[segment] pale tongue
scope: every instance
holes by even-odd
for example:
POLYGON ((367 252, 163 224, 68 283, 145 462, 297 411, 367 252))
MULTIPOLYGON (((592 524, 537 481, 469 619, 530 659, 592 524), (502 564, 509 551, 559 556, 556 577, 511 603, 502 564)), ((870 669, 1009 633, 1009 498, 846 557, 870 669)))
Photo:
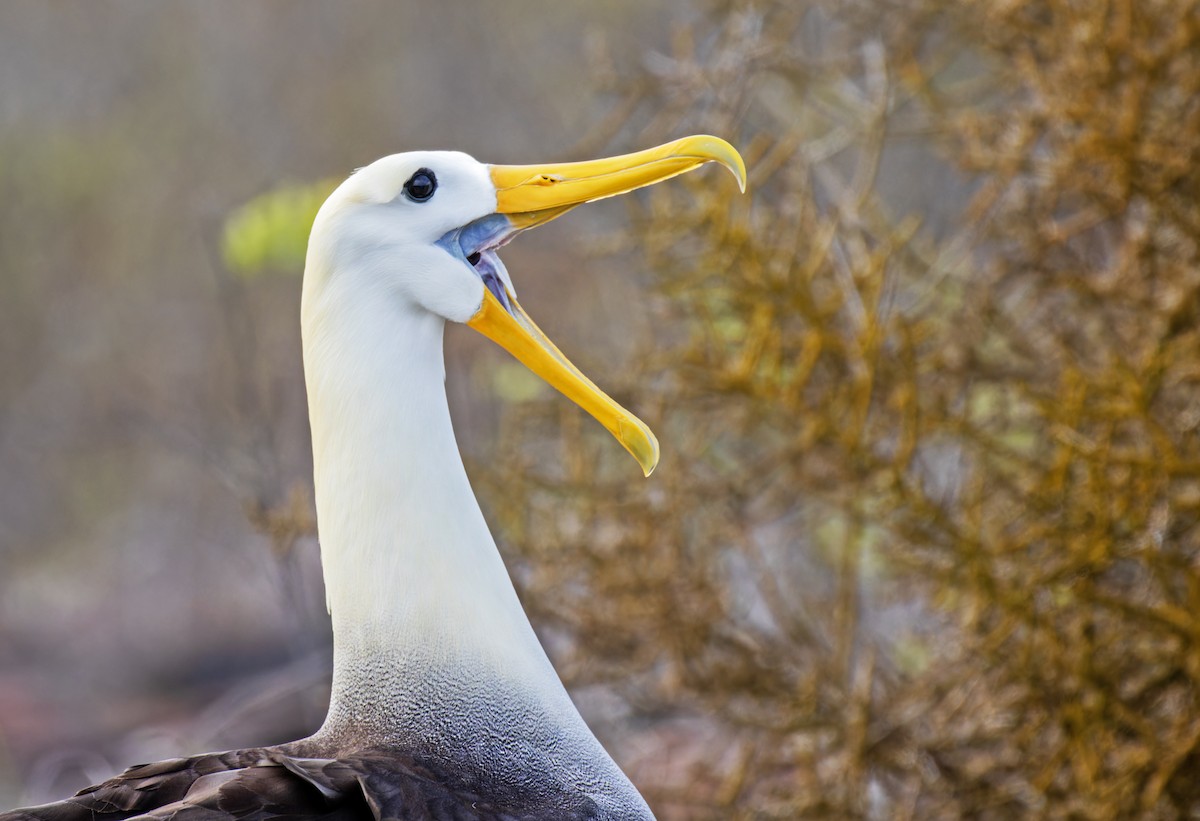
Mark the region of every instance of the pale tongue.
POLYGON ((504 283, 504 278, 500 272, 504 270, 503 264, 495 253, 491 250, 482 252, 480 260, 474 266, 486 287, 496 298, 509 314, 514 314, 513 306, 509 299, 506 287, 504 283))

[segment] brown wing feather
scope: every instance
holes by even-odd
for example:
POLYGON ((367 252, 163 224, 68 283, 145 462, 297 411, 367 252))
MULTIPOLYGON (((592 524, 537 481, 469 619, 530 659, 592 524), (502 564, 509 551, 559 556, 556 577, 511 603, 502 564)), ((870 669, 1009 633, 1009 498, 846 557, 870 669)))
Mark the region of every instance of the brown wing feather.
POLYGON ((373 751, 340 759, 302 758, 271 748, 256 748, 139 765, 63 801, 0 813, 0 821, 125 821, 129 819, 160 819, 164 821, 563 821, 599 818, 595 803, 585 796, 558 792, 552 795, 537 791, 523 795, 511 789, 489 790, 479 783, 473 784, 452 766, 420 761, 388 751, 373 751))
POLYGON ((131 767, 122 774, 59 802, 0 814, 0 821, 121 821, 132 818, 160 818, 181 821, 228 821, 232 819, 328 819, 332 821, 354 821, 373 818, 360 792, 344 794, 328 794, 275 759, 278 754, 268 749, 252 749, 163 761, 131 767))

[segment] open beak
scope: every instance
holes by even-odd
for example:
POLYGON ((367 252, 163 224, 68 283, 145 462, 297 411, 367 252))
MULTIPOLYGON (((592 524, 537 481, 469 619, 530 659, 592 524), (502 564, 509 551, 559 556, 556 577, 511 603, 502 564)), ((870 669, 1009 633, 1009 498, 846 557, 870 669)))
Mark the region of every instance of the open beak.
MULTIPOLYGON (((746 177, 743 160, 728 142, 712 136, 691 136, 639 152, 610 158, 561 164, 517 166, 491 165, 490 174, 497 193, 497 213, 506 217, 503 230, 487 229, 492 238, 483 249, 497 266, 499 261, 490 251, 518 232, 547 222, 583 203, 621 194, 676 176, 711 160, 723 164, 736 176, 741 191, 745 191, 746 177)), ((483 276, 485 284, 482 306, 467 324, 501 346, 534 372, 598 420, 631 453, 648 477, 658 463, 659 447, 653 432, 640 420, 609 397, 577 369, 540 330, 517 303, 511 290, 493 274, 483 276)), ((491 269, 487 260, 476 269, 491 269)))

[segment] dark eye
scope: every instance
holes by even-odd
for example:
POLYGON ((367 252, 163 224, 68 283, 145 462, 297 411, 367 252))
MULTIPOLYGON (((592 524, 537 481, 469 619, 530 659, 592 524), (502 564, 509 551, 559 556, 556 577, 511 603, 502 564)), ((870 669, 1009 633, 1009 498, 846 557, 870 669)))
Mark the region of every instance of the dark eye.
POLYGON ((436 177, 431 169, 421 168, 404 184, 404 191, 409 198, 417 202, 427 201, 435 192, 437 185, 436 177))

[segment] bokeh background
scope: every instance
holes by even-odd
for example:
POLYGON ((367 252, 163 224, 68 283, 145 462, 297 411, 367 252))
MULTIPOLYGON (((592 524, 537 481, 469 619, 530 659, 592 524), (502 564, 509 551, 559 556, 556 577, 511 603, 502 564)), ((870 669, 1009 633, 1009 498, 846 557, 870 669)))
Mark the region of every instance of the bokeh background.
POLYGON ((467 465, 530 615, 586 717, 662 818, 1168 818, 1200 816, 1200 8, 1194 0, 711 0, 465 3, 268 1, 250 3, 9 0, 0 13, 0 807, 54 799, 139 760, 296 738, 319 726, 327 698, 329 646, 315 536, 297 310, 306 222, 339 177, 383 154, 420 147, 458 148, 493 163, 584 159, 708 131, 738 144, 751 167, 748 197, 711 168, 634 196, 583 208, 505 249, 525 307, 579 365, 657 430, 665 457, 650 482, 600 428, 469 330, 447 331, 448 391, 467 465))

